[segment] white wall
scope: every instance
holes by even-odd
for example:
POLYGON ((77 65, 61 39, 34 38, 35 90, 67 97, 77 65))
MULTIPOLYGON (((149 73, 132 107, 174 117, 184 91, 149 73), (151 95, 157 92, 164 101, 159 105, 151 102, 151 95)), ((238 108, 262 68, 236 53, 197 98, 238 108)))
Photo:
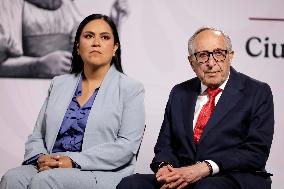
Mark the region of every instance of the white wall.
MULTIPOLYGON (((270 157, 266 167, 268 171, 274 173, 273 179, 273 189, 283 189, 282 178, 284 174, 284 161, 282 161, 284 140, 281 136, 284 132, 284 117, 282 113, 284 102, 281 98, 284 93, 284 88, 282 82, 284 78, 284 57, 276 58, 272 56, 272 42, 277 44, 277 54, 284 54, 284 44, 283 34, 284 30, 284 21, 253 21, 248 18, 253 17, 284 18, 283 8, 284 4, 282 0, 259 1, 255 0, 247 1, 228 1, 224 0, 214 1, 204 1, 182 0, 177 1, 167 0, 147 0, 143 1, 128 0, 130 15, 124 21, 121 26, 120 34, 122 50, 123 66, 126 73, 144 83, 146 90, 146 102, 147 127, 141 147, 136 171, 142 173, 150 173, 149 165, 153 155, 153 149, 162 121, 164 109, 170 90, 175 84, 195 76, 187 61, 187 40, 197 28, 206 25, 219 27, 225 30, 231 37, 235 54, 235 58, 232 64, 237 70, 269 84, 273 91, 275 107, 275 132, 270 157), (263 42, 251 41, 251 52, 256 53, 263 51, 259 57, 249 57, 245 47, 247 40, 252 37, 258 37, 263 42), (264 57, 265 43, 269 45, 269 57, 264 57), (266 36, 270 40, 265 40, 266 36)), ((37 115, 45 97, 50 80, 10 79, 0 79, 0 152, 0 176, 8 169, 19 165, 23 158, 25 140, 32 131, 37 115)), ((109 10, 112 0, 86 0, 84 1, 75 1, 84 17, 91 13, 100 13, 109 14, 109 10)))

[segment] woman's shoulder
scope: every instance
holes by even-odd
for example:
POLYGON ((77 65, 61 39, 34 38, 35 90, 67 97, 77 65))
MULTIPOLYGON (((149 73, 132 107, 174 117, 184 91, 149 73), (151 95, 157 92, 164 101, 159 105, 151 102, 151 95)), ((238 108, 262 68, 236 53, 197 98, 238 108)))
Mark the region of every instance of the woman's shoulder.
POLYGON ((56 76, 52 79, 52 83, 56 84, 61 83, 63 83, 70 80, 71 79, 75 79, 79 76, 78 75, 72 74, 65 74, 63 75, 56 76))
POLYGON ((119 82, 121 93, 125 102, 129 102, 133 99, 138 97, 138 99, 143 99, 144 97, 145 92, 144 85, 139 81, 131 77, 124 74, 120 73, 120 80, 119 82))
POLYGON ((137 90, 144 90, 144 85, 139 81, 133 78, 122 73, 120 73, 120 84, 123 89, 128 91, 137 90))

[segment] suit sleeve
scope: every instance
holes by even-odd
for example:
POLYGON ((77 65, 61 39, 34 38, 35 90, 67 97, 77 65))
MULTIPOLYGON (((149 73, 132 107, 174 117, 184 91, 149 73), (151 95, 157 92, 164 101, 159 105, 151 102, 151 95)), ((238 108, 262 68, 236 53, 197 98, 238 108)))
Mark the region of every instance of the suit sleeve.
POLYGON ((220 167, 222 172, 223 171, 237 170, 244 171, 249 171, 251 170, 256 171, 264 169, 266 162, 268 158, 273 137, 274 129, 274 111, 273 98, 272 93, 270 88, 267 84, 263 84, 256 91, 254 99, 252 105, 252 112, 250 117, 248 121, 248 132, 246 137, 243 143, 239 146, 230 150, 227 156, 221 156, 213 159, 220 167))
POLYGON ((50 93, 52 89, 53 83, 53 79, 48 90, 48 96, 47 96, 43 105, 38 116, 33 132, 28 138, 28 139, 25 144, 25 148, 24 163, 28 161, 31 158, 39 154, 46 154, 48 153, 46 147, 44 139, 45 135, 46 125, 46 113, 45 115, 47 105, 48 103, 50 93))
POLYGON ((88 149, 81 152, 67 152, 66 155, 70 157, 73 161, 80 165, 82 170, 118 170, 128 165, 135 157, 141 142, 143 136, 145 125, 144 95, 144 87, 140 84, 133 87, 131 87, 131 91, 128 91, 124 98, 124 104, 121 122, 121 126, 117 134, 117 138, 112 142, 104 143, 96 145, 88 149))
POLYGON ((172 140, 173 142, 172 135, 172 128, 171 111, 172 101, 174 94, 175 89, 174 87, 170 94, 169 99, 167 103, 164 115, 164 118, 156 144, 154 150, 155 155, 150 166, 152 170, 152 171, 157 172, 159 164, 162 162, 166 162, 169 163, 175 167, 179 167, 179 161, 175 154, 174 155, 172 140))

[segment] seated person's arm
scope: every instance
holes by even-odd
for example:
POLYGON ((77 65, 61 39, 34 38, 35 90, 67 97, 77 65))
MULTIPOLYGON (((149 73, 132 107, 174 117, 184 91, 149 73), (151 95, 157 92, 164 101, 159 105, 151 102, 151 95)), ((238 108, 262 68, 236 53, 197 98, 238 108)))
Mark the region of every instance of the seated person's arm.
POLYGON ((272 93, 270 88, 267 84, 263 84, 259 87, 254 100, 252 110, 250 114, 248 126, 248 132, 244 141, 242 144, 235 148, 230 149, 227 156, 216 156, 215 159, 211 159, 220 166, 220 172, 225 171, 238 171, 259 172, 265 165, 268 158, 272 141, 274 126, 274 115, 273 98, 272 93))
POLYGON ((42 57, 32 57, 26 56, 14 57, 10 57, 2 63, 0 61, 0 77, 28 77, 51 78, 57 75, 68 73, 70 69, 71 59, 71 52, 58 50, 50 53, 42 57))

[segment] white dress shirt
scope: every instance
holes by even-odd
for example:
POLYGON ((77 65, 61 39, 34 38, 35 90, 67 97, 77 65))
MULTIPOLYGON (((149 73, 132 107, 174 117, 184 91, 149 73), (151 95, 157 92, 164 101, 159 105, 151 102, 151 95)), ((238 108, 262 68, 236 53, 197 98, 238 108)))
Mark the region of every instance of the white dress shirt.
MULTIPOLYGON (((209 98, 206 91, 208 87, 201 83, 201 88, 200 95, 198 95, 195 108, 193 123, 193 131, 196 124, 198 117, 203 106, 204 105, 208 102, 209 98)), ((218 102, 226 85, 229 78, 229 75, 228 77, 225 81, 219 88, 223 90, 215 97, 215 107, 218 102)), ((210 160, 205 160, 207 161, 211 164, 213 171, 212 173, 213 175, 219 172, 219 167, 214 161, 210 160)))

